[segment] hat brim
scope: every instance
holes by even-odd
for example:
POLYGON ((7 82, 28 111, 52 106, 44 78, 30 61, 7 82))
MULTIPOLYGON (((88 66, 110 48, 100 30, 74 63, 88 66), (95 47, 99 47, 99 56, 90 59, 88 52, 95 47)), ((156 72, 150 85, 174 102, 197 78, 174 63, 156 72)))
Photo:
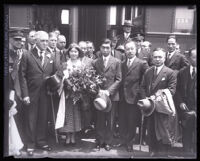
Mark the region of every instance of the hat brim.
POLYGON ((146 109, 141 110, 142 114, 147 117, 148 116, 149 116, 154 112, 155 108, 155 104, 153 100, 149 99, 148 100, 150 101, 151 105, 149 108, 144 108, 146 109))
POLYGON ((110 99, 107 95, 103 94, 99 95, 97 97, 93 102, 94 105, 97 110, 104 112, 109 112, 111 110, 112 104, 111 100, 110 99), (104 101, 106 105, 102 106, 102 103, 99 102, 104 101))

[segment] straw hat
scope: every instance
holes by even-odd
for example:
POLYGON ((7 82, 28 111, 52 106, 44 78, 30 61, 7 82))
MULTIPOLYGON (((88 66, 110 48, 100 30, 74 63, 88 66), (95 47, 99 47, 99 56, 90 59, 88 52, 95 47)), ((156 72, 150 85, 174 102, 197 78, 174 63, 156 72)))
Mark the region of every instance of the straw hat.
POLYGON ((99 93, 97 97, 93 102, 96 109, 103 112, 109 112, 111 110, 112 104, 111 100, 110 99, 108 95, 107 97, 107 95, 103 93, 99 93))

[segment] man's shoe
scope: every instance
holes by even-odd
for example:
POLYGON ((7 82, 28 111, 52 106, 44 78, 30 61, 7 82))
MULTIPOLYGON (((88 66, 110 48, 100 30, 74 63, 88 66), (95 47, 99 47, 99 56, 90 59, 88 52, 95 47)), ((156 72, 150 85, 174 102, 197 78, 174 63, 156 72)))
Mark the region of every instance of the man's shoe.
POLYGON ((33 156, 34 154, 34 150, 32 149, 27 149, 27 155, 29 156, 33 156))
POLYGON ((99 152, 101 147, 100 145, 101 144, 97 144, 96 147, 96 148, 99 152))
POLYGON ((111 146, 107 144, 106 143, 105 147, 104 147, 106 151, 110 151, 111 150, 111 146))
POLYGON ((47 151, 51 151, 52 149, 49 145, 45 145, 45 146, 40 147, 41 149, 47 151))

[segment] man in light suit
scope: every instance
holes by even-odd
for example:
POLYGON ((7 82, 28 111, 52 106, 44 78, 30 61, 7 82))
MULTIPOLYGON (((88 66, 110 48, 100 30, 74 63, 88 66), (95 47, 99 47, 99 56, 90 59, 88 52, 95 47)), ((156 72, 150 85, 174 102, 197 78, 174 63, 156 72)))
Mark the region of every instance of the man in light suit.
MULTIPOLYGON (((173 96, 174 95, 176 91, 176 86, 177 80, 176 75, 173 71, 173 70, 169 68, 164 65, 165 57, 165 51, 161 48, 156 48, 153 52, 153 57, 154 65, 156 66, 153 66, 145 72, 143 80, 141 86, 141 94, 142 98, 150 97, 155 100, 155 93, 160 89, 169 89, 169 90, 173 96)), ((166 156, 168 155, 168 151, 171 145, 168 141, 164 143, 162 139, 160 140, 157 138, 156 133, 157 128, 155 128, 155 119, 157 114, 158 116, 158 111, 154 111, 148 118, 147 116, 147 124, 148 134, 149 140, 148 138, 149 144, 150 156, 166 156)), ((159 115, 161 115, 160 112, 159 115)), ((164 118, 164 113, 163 116, 164 118)))
POLYGON ((119 117, 119 126, 120 136, 122 140, 122 143, 126 145, 127 151, 130 152, 132 151, 134 139, 135 139, 136 129, 137 124, 140 120, 139 121, 140 115, 140 111, 137 106, 137 102, 140 96, 140 86, 144 73, 148 67, 148 66, 147 62, 140 59, 136 57, 136 46, 135 42, 131 41, 129 41, 125 43, 125 52, 127 59, 123 64, 122 62, 122 82, 120 88, 120 96, 119 117))
POLYGON ((27 134, 27 155, 32 156, 36 147, 36 146, 42 150, 51 151, 51 147, 47 144, 47 124, 48 104, 49 100, 46 89, 46 78, 54 74, 56 70, 55 67, 55 60, 54 56, 46 51, 48 44, 48 34, 44 31, 37 31, 36 34, 36 47, 30 51, 22 55, 22 58, 19 71, 19 77, 22 94, 22 98, 25 105, 26 119, 26 126, 25 126, 27 134))
POLYGON ((177 94, 176 92, 177 107, 180 113, 181 122, 182 128, 182 133, 183 137, 182 139, 183 145, 183 149, 185 156, 191 156, 195 154, 196 152, 195 144, 196 144, 196 126, 197 98, 197 88, 196 84, 197 65, 196 55, 197 53, 196 48, 191 48, 189 51, 188 55, 189 57, 190 65, 185 68, 181 69, 179 73, 178 72, 177 83, 177 94), (193 113, 189 119, 186 118, 188 112, 193 113))
POLYGON ((187 59, 184 55, 179 53, 176 49, 176 45, 177 45, 175 36, 170 36, 167 41, 168 49, 168 51, 166 57, 165 65, 175 71, 176 73, 177 74, 179 70, 189 65, 189 63, 187 59))
POLYGON ((107 112, 97 111, 96 130, 96 139, 97 143, 96 147, 99 151, 101 147, 104 147, 108 152, 111 148, 111 144, 113 140, 113 133, 112 133, 115 109, 115 106, 119 100, 119 94, 118 89, 122 78, 121 71, 121 62, 117 59, 112 56, 111 55, 111 41, 108 39, 104 39, 101 44, 100 51, 101 49, 102 56, 96 60, 93 64, 93 66, 97 72, 97 74, 99 74, 105 77, 107 79, 106 80, 100 92, 102 92, 108 96, 109 96, 112 102, 112 104, 111 111, 107 112))

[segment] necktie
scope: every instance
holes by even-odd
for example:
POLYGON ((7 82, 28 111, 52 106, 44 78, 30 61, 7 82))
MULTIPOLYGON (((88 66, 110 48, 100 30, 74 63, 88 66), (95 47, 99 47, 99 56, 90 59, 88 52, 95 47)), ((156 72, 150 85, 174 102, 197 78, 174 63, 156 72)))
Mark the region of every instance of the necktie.
POLYGON ((106 58, 103 59, 104 67, 106 67, 106 58))
POLYGON ((196 73, 195 72, 195 68, 193 66, 192 75, 192 79, 194 79, 196 73))
POLYGON ((41 66, 43 66, 44 63, 43 60, 44 62, 43 57, 43 52, 41 50, 40 55, 41 66))
POLYGON ((168 53, 168 55, 167 59, 170 60, 171 56, 171 53, 168 53))
POLYGON ((156 78, 157 77, 157 73, 158 71, 157 67, 155 67, 154 74, 154 78, 156 78))
POLYGON ((113 51, 112 49, 111 54, 114 58, 114 50, 113 51))
POLYGON ((127 66, 129 69, 131 65, 131 59, 128 59, 127 66))

